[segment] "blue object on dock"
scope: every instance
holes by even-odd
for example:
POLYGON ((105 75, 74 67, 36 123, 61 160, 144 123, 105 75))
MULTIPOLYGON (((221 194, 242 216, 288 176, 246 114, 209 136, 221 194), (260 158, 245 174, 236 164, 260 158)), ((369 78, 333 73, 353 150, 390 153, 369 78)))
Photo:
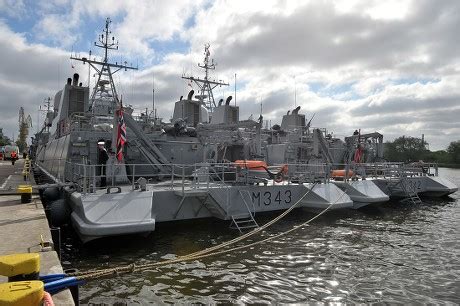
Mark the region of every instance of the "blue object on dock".
POLYGON ((61 279, 67 276, 65 273, 57 273, 59 274, 55 274, 41 275, 40 274, 39 279, 45 283, 46 283, 60 279, 61 279))
POLYGON ((84 283, 84 281, 80 280, 79 280, 75 277, 67 277, 59 279, 45 283, 45 291, 49 292, 50 294, 54 294, 64 289, 66 289, 73 286, 77 286, 84 283))

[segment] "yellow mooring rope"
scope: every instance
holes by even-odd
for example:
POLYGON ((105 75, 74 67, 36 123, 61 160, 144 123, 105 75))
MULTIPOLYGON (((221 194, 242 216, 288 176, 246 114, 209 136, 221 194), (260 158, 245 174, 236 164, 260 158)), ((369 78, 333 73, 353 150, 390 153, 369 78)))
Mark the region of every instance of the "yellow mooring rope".
POLYGON ((91 270, 83 272, 69 273, 68 276, 75 276, 79 279, 84 280, 88 280, 113 275, 117 275, 127 273, 131 273, 135 271, 143 271, 155 268, 160 268, 171 264, 199 259, 232 252, 252 247, 269 241, 278 238, 307 225, 325 213, 346 194, 346 190, 340 195, 334 203, 332 203, 322 211, 309 220, 286 231, 259 241, 225 250, 218 250, 228 246, 234 244, 247 238, 263 230, 272 225, 284 217, 291 211, 313 190, 317 183, 313 183, 315 184, 295 203, 291 207, 275 218, 262 226, 253 230, 248 233, 231 240, 203 250, 172 259, 156 262, 138 265, 133 264, 111 268, 95 270, 91 270))

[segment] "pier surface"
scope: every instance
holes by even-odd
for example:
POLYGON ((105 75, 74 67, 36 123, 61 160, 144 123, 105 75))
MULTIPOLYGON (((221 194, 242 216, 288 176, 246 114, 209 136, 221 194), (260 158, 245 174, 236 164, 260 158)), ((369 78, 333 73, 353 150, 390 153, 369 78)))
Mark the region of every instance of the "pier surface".
MULTIPOLYGON (((30 182, 25 182, 22 173, 24 161, 20 158, 13 167, 10 161, 0 161, 0 188, 0 207, 0 255, 4 255, 20 253, 36 252, 40 254, 40 273, 45 275, 63 272, 57 253, 53 250, 49 248, 42 248, 40 244, 42 240, 46 242, 52 242, 51 234, 44 209, 38 196, 34 195, 31 203, 22 204, 19 195, 15 194, 17 185, 22 184, 34 184, 32 177, 30 182)), ((74 305, 73 299, 69 290, 65 290, 52 296, 56 305, 74 305)), ((0 276, 0 283, 7 282, 7 277, 0 276)))

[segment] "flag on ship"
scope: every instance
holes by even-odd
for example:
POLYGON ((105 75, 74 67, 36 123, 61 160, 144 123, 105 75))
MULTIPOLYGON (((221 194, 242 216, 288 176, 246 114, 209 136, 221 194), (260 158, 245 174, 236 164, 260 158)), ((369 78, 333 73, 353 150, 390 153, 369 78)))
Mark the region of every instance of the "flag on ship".
POLYGON ((118 161, 121 161, 123 158, 123 151, 124 145, 126 141, 126 125, 124 121, 123 114, 123 110, 122 101, 120 101, 120 108, 117 112, 118 122, 117 139, 116 156, 118 161))

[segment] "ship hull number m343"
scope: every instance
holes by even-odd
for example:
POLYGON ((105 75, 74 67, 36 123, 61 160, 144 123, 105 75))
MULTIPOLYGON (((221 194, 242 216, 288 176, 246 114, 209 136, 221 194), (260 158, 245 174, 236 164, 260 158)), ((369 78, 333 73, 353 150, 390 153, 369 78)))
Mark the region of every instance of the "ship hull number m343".
POLYGON ((273 192, 269 191, 261 192, 252 192, 252 196, 251 197, 253 204, 254 204, 260 207, 262 205, 268 206, 273 204, 274 205, 288 204, 292 202, 292 194, 290 190, 284 190, 286 191, 281 191, 273 192))

